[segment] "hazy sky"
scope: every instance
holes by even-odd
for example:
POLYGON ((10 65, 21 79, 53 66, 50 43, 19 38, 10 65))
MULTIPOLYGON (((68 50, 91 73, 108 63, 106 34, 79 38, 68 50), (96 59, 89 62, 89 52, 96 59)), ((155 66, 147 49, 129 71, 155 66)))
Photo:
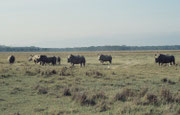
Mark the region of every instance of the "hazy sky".
POLYGON ((180 0, 0 0, 0 45, 21 46, 28 46, 51 47, 55 47, 59 48, 66 47, 71 47, 108 45, 176 45, 180 44, 180 0))

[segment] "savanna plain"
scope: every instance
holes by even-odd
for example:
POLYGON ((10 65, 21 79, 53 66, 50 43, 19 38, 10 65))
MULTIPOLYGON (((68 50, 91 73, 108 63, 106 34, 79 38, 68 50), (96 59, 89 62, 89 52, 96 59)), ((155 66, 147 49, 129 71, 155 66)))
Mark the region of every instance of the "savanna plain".
POLYGON ((136 115, 175 115, 180 114, 180 51, 124 51, 119 52, 39 52, 33 52, 25 53, 21 52, 17 53, 0 53, 0 114, 3 115, 68 115, 66 114, 75 115, 130 115, 128 114, 136 115), (61 56, 61 65, 48 65, 42 66, 28 61, 28 57, 32 54, 43 54, 49 56, 61 56), (157 52, 161 53, 174 55, 176 59, 176 65, 174 66, 165 65, 161 66, 155 63, 154 56, 157 52), (86 66, 81 68, 80 65, 71 66, 66 60, 69 54, 84 55, 86 59, 86 66), (98 54, 103 54, 112 55, 112 64, 107 63, 101 64, 98 60, 98 54), (9 64, 6 58, 10 55, 14 55, 16 59, 15 64, 9 64))

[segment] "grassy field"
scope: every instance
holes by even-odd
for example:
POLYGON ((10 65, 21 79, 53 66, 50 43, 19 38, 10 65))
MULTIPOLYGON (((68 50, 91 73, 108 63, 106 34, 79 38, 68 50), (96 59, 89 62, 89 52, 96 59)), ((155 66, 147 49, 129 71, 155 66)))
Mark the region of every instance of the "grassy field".
POLYGON ((162 53, 167 54, 171 54, 175 56, 177 65, 175 66, 160 66, 154 62, 154 55, 158 51, 141 51, 137 52, 74 52, 71 54, 76 54, 85 55, 87 63, 85 67, 80 68, 79 64, 72 67, 67 62, 67 56, 72 53, 68 52, 62 53, 18 53, 0 53, 0 115, 61 115, 65 114, 88 115, 116 115, 123 114, 127 115, 131 114, 148 115, 173 115, 180 114, 180 51, 159 51, 162 53), (44 54, 50 56, 60 56, 62 59, 62 64, 54 66, 51 65, 41 66, 32 62, 28 62, 28 57, 32 54, 44 54), (100 64, 97 57, 100 54, 109 54, 113 56, 113 61, 111 65, 107 64, 100 64), (12 54, 17 58, 13 65, 8 64, 7 57, 12 54))

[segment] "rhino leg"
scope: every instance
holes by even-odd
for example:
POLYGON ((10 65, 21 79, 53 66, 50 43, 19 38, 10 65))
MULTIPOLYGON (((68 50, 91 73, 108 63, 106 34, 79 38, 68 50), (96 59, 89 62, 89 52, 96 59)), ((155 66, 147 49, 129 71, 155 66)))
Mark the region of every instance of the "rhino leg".
POLYGON ((174 66, 175 65, 175 61, 173 61, 174 66))
POLYGON ((111 64, 112 62, 110 59, 109 63, 111 64))
POLYGON ((40 65, 44 66, 46 64, 44 62, 40 62, 40 65))

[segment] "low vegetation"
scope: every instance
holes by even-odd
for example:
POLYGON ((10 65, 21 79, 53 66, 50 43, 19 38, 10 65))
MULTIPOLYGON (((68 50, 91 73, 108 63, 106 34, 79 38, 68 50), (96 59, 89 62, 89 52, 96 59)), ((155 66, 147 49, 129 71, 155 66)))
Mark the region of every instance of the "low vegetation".
MULTIPOLYGON (((65 114, 88 115, 98 115, 131 114, 153 115, 170 114, 175 115, 180 113, 180 59, 180 51, 161 51, 162 53, 169 54, 173 54, 176 58, 177 65, 173 66, 166 65, 160 66, 154 62, 154 55, 156 51, 142 51, 138 52, 86 52, 56 53, 50 52, 45 54, 49 56, 59 56, 63 59, 61 65, 56 65, 54 66, 50 65, 42 66, 28 61, 28 57, 32 54, 36 54, 38 53, 0 53, 0 89, 1 93, 0 98, 0 112, 4 115, 22 115, 26 114, 49 115, 61 115, 65 114), (76 65, 73 67, 67 63, 67 57, 70 53, 84 55, 87 61, 86 67, 80 67, 80 65, 76 65), (103 54, 112 55, 113 59, 111 64, 102 64, 97 60, 98 54, 103 54), (14 64, 9 64, 7 61, 7 57, 11 54, 17 58, 14 64)), ((44 54, 42 51, 38 54, 44 54)))

